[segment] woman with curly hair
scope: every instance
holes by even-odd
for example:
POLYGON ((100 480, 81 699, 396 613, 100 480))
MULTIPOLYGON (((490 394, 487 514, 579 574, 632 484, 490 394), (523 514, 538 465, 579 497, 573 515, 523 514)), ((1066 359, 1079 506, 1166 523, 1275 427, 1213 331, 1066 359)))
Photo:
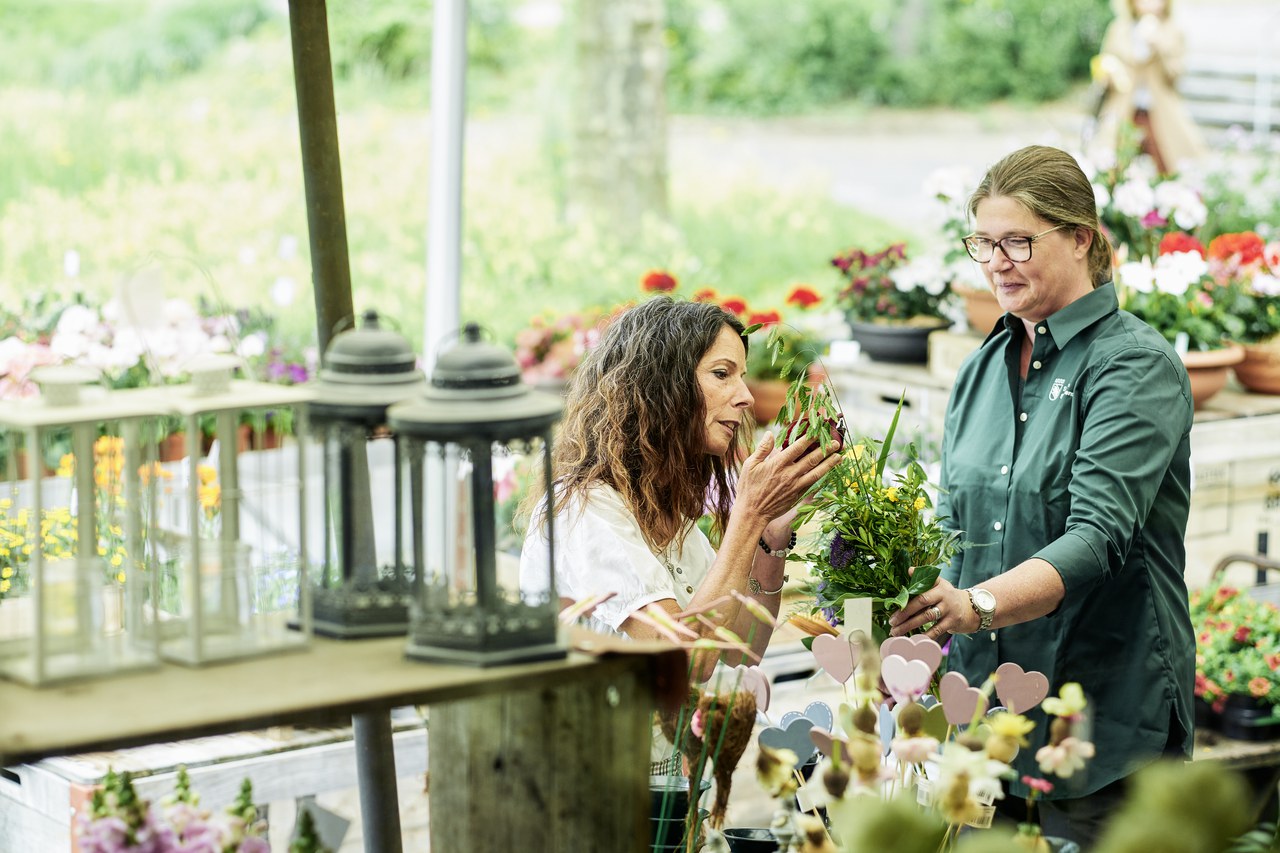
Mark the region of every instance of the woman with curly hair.
MULTIPOLYGON (((720 626, 751 640, 753 651, 762 655, 772 633, 729 593, 735 589, 777 614, 784 582, 784 558, 795 542, 791 528, 796 501, 838 462, 838 455, 813 445, 777 448, 769 435, 747 456, 752 397, 744 382, 747 346, 742 322, 715 304, 676 301, 662 295, 626 311, 611 322, 598 345, 575 370, 552 456, 555 487, 555 581, 563 603, 613 592, 589 617, 592 628, 638 639, 657 639, 657 632, 634 614, 655 602, 673 617, 717 603, 707 618, 689 626, 709 639, 720 626), (716 551, 696 521, 709 513, 721 537, 716 551)), ((545 523, 532 518, 521 560, 522 586, 547 578, 545 523)), ((699 651, 693 655, 692 676, 705 682, 716 664, 715 651, 699 651)), ((542 496, 534 493, 525 505, 535 507, 542 496)))

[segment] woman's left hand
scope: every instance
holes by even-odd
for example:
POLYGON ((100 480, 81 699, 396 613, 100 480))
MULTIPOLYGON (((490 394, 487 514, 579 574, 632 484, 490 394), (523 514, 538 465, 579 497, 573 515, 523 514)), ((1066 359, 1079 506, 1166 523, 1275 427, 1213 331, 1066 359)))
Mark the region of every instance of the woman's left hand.
POLYGON ((980 620, 972 605, 967 591, 958 589, 946 580, 939 578, 931 589, 909 600, 902 610, 892 615, 889 620, 891 637, 906 635, 930 623, 935 623, 924 635, 942 643, 948 634, 967 634, 977 630, 980 620))

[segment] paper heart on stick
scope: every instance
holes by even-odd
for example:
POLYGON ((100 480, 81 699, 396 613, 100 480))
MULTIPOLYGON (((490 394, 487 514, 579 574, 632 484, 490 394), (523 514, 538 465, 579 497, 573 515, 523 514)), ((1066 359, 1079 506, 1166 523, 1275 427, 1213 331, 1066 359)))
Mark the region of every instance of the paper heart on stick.
POLYGON ((791 721, 802 717, 808 720, 816 727, 831 730, 834 722, 834 717, 831 708, 825 702, 815 701, 806 706, 803 712, 795 711, 786 712, 781 718, 780 725, 785 728, 791 721))
POLYGON ((900 703, 922 696, 928 688, 932 675, 932 671, 927 662, 922 660, 907 660, 895 654, 884 658, 881 663, 881 677, 886 687, 895 700, 900 703))
POLYGON ((841 683, 847 682, 856 668, 860 655, 860 650, 850 635, 837 636, 825 634, 814 637, 811 648, 816 661, 832 678, 841 683))
POLYGON ((894 655, 900 656, 906 660, 922 660, 928 665, 931 674, 936 671, 941 662, 942 656, 941 646, 935 641, 923 635, 888 637, 881 645, 880 652, 882 659, 894 655))
POLYGON ((979 705, 984 712, 988 704, 986 698, 978 688, 970 687, 966 678, 960 672, 950 671, 943 675, 939 683, 939 694, 947 722, 953 726, 967 725, 978 711, 979 705))
POLYGON ((995 672, 996 680, 995 689, 998 699, 1014 713, 1023 714, 1037 706, 1048 695, 1049 685, 1047 677, 1038 671, 1025 672, 1019 664, 1012 662, 1007 662, 1000 665, 995 672))
POLYGON ((801 764, 807 763, 808 758, 812 756, 814 749, 813 743, 810 737, 810 732, 814 725, 812 721, 803 717, 796 717, 783 727, 771 726, 761 730, 758 737, 759 743, 772 749, 789 749, 796 755, 801 764))
POLYGON ((728 689, 736 689, 752 693, 756 700, 757 712, 767 712, 771 699, 771 683, 769 677, 756 665, 746 666, 741 665, 727 669, 720 678, 720 683, 725 683, 729 685, 728 689))
POLYGON ((842 738, 837 738, 830 731, 816 727, 809 732, 811 741, 824 756, 832 758, 836 750, 839 750, 840 762, 847 767, 850 760, 848 741, 842 738))

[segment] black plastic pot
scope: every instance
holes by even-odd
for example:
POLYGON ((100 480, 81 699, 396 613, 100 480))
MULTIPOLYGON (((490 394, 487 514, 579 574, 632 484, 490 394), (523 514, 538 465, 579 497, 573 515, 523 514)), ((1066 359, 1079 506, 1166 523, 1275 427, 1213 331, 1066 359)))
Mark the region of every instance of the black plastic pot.
POLYGON ((936 325, 926 326, 913 326, 850 322, 851 338, 859 343, 862 352, 875 361, 899 363, 926 364, 928 359, 928 336, 933 332, 946 328, 948 324, 943 320, 936 325))
POLYGON ((1227 696, 1224 707, 1219 719, 1219 729, 1225 737, 1240 740, 1251 741, 1277 739, 1280 735, 1280 721, 1276 720, 1274 706, 1247 695, 1232 694, 1227 696))

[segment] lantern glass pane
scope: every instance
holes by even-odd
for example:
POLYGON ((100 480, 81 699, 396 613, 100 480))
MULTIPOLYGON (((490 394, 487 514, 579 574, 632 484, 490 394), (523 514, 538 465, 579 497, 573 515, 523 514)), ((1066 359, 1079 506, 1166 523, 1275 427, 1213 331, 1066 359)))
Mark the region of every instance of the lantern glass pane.
POLYGON ((143 614, 152 577, 150 543, 146 537, 152 505, 146 485, 155 465, 143 446, 141 422, 137 419, 80 419, 77 423, 43 425, 36 429, 0 428, 0 630, 0 668, 13 677, 35 684, 117 672, 157 662, 155 638, 143 614))
POLYGON ((276 404, 188 413, 185 419, 187 456, 164 466, 167 476, 157 496, 156 533, 158 586, 154 616, 160 628, 162 655, 175 661, 192 664, 259 654, 299 645, 305 638, 287 625, 297 611, 301 560, 301 457, 296 433, 297 413, 293 404, 276 404))

